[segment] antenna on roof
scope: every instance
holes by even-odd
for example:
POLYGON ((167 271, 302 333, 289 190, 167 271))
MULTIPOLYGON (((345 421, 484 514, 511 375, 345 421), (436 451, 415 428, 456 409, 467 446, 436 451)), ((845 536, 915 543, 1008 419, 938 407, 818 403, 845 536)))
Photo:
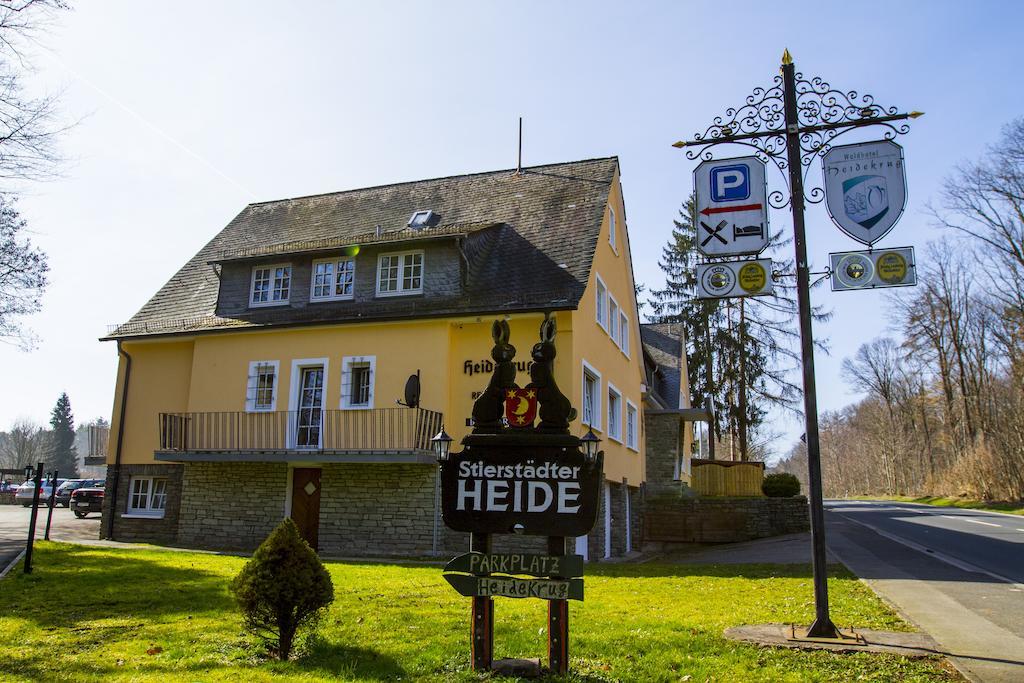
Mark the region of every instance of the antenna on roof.
POLYGON ((520 115, 519 120, 518 150, 517 164, 517 168, 514 175, 520 175, 522 172, 522 118, 520 115))

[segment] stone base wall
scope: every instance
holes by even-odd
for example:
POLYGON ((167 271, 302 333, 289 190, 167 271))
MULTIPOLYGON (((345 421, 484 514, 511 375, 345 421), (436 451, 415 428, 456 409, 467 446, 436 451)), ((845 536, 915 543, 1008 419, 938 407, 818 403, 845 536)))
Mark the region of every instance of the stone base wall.
MULTIPOLYGON (((605 558, 605 549, 610 545, 612 558, 619 558, 626 554, 626 520, 625 507, 626 503, 625 486, 619 483, 606 482, 610 489, 611 517, 611 537, 606 539, 605 518, 606 499, 603 484, 599 497, 599 505, 595 524, 588 536, 588 561, 597 563, 605 558)), ((629 497, 631 537, 631 550, 638 550, 641 542, 643 494, 639 487, 629 487, 629 497)), ((568 547, 578 554, 582 553, 581 545, 570 542, 568 547)))
POLYGON ((143 464, 139 465, 121 465, 115 497, 110 493, 114 491, 114 467, 107 468, 106 485, 99 538, 106 538, 110 529, 109 524, 112 504, 116 506, 112 538, 117 541, 171 544, 177 541, 180 511, 179 506, 183 482, 183 466, 172 464, 143 464), (167 499, 163 517, 127 517, 132 477, 161 477, 167 479, 167 499))
POLYGON ((806 497, 780 498, 698 498, 686 499, 663 496, 646 500, 644 515, 644 546, 660 542, 679 543, 730 543, 785 534, 803 532, 809 530, 809 515, 806 497))
POLYGON ((449 541, 457 545, 457 538, 448 539, 435 505, 436 467, 428 465, 326 464, 322 467, 321 484, 319 543, 321 553, 327 555, 362 556, 417 556, 432 555, 436 544, 439 552, 449 541))
POLYGON ((184 466, 178 543, 184 546, 199 548, 252 550, 262 542, 284 517, 288 473, 286 463, 191 463, 184 466))
MULTIPOLYGON (((131 476, 160 476, 168 478, 167 507, 163 519, 115 519, 115 540, 176 544, 184 547, 250 551, 256 548, 284 518, 289 485, 288 466, 284 463, 191 463, 184 465, 122 465, 117 505, 122 514, 127 508, 131 476)), ((446 528, 440 517, 435 465, 366 464, 325 464, 321 466, 319 549, 324 556, 369 557, 451 556, 470 550, 470 535, 446 528)), ((626 499, 623 484, 611 483, 612 534, 610 540, 613 558, 626 554, 626 499)), ((493 552, 547 553, 547 537, 504 534, 492 536, 493 552)), ((604 494, 602 490, 596 524, 590 534, 589 556, 591 561, 603 560, 606 543, 604 528, 604 494)), ((629 495, 632 549, 640 549, 642 492, 633 486, 629 495)), ((573 539, 569 539, 568 548, 573 549, 573 539)))

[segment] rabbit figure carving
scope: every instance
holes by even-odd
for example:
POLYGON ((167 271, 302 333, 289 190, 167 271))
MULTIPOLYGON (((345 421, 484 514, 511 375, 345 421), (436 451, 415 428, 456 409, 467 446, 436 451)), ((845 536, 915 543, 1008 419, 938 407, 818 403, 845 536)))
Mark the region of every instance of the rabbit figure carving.
POLYGON ((515 383, 516 369, 514 361, 517 349, 509 343, 510 329, 507 320, 496 320, 492 325, 492 338, 495 343, 490 353, 495 365, 489 384, 480 397, 475 401, 472 412, 474 433, 500 433, 503 427, 502 421, 506 390, 519 388, 515 383))

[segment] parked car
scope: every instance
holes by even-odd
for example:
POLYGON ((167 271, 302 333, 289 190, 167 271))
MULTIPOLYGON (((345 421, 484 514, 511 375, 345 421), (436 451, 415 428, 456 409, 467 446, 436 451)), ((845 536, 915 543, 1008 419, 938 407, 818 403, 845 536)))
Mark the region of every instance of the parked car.
POLYGON ((58 487, 55 499, 55 504, 70 508, 70 501, 73 491, 80 488, 96 486, 104 481, 100 479, 73 479, 67 481, 58 487))
MULTIPOLYGON (((20 503, 25 507, 31 507, 34 494, 34 481, 30 480, 20 486, 15 495, 16 503, 20 503)), ((49 505, 49 498, 52 488, 50 483, 44 480, 40 488, 40 504, 49 505)), ((66 480, 58 478, 57 483, 58 489, 66 480)))
POLYGON ((72 492, 69 506, 77 518, 83 518, 90 512, 101 512, 104 495, 104 482, 101 481, 98 485, 89 487, 81 487, 72 492))

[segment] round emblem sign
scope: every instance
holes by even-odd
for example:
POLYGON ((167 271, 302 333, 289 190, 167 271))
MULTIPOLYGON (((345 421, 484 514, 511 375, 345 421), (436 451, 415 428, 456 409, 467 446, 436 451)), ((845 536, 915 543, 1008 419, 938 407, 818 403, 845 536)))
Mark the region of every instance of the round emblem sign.
POLYGON ((905 280, 908 272, 908 265, 906 259, 900 254, 896 252, 886 252, 877 259, 877 270, 879 278, 888 284, 899 284, 905 280))
POLYGON ((703 273, 703 283, 705 290, 714 295, 719 296, 723 296, 733 289, 735 282, 735 278, 732 272, 728 267, 722 266, 713 266, 703 273))
POLYGON ((761 291, 767 283, 767 273, 763 265, 755 262, 751 262, 741 267, 738 274, 738 281, 741 288, 745 291, 752 294, 761 291))
POLYGON ((854 288, 866 286, 872 278, 874 273, 874 266, 869 258, 861 254, 848 254, 839 262, 837 270, 834 274, 844 286, 854 288))

